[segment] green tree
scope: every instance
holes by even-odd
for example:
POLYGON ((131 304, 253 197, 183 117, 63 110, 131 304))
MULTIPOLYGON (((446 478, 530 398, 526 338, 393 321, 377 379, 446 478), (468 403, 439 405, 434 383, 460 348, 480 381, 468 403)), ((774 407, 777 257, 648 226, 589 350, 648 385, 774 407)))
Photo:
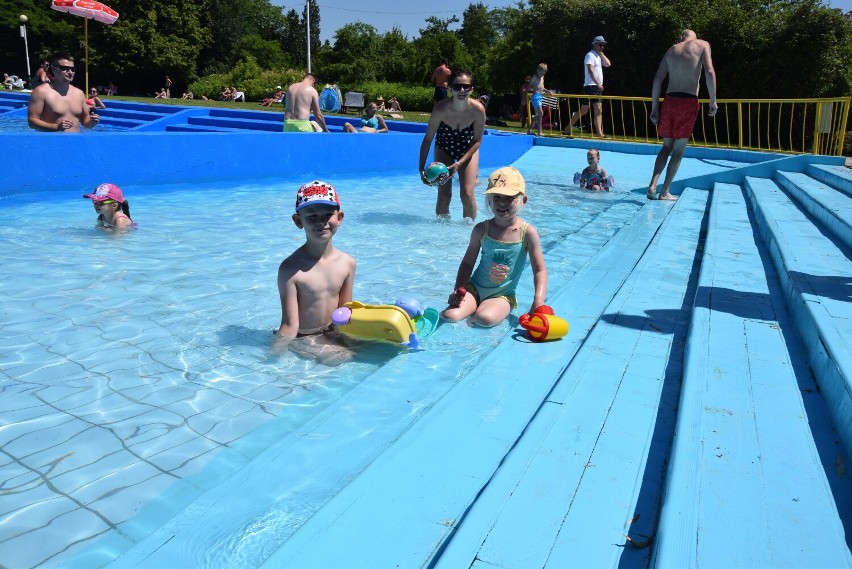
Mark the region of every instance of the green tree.
POLYGON ((477 90, 480 92, 493 90, 489 68, 488 56, 496 34, 496 30, 488 10, 483 3, 469 4, 463 14, 462 25, 458 35, 471 60, 471 70, 480 88, 477 90))

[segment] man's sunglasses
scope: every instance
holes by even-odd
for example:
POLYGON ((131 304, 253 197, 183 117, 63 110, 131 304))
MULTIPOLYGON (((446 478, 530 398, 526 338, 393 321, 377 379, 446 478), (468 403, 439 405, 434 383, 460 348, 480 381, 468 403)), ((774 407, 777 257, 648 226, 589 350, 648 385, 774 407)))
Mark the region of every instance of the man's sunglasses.
POLYGON ((75 72, 75 68, 74 66, 64 65, 53 64, 52 66, 57 69, 59 69, 64 72, 69 72, 67 71, 75 72))
POLYGON ((455 91, 470 91, 474 88, 472 84, 467 84, 453 83, 452 88, 455 91))

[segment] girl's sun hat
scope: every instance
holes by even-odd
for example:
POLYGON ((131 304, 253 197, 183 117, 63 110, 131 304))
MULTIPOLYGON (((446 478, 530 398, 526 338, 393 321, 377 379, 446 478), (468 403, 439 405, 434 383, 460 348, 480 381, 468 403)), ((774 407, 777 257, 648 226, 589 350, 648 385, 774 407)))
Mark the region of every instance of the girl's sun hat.
POLYGON ((122 190, 117 185, 110 183, 102 183, 96 188, 94 192, 88 194, 84 194, 82 197, 86 199, 91 199, 96 202, 100 202, 108 200, 112 200, 121 203, 125 201, 122 190))

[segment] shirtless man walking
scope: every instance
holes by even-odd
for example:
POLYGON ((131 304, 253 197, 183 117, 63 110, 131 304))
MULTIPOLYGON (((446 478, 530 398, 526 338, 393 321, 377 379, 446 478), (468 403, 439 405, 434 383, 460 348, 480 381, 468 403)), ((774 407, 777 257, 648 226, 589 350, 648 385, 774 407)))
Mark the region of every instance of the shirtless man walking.
POLYGON ((659 200, 673 200, 678 199, 670 193, 670 187, 679 167, 687 144, 692 133, 699 110, 698 95, 701 73, 703 67, 709 96, 709 116, 715 116, 717 111, 715 70, 712 63, 710 43, 698 39, 694 31, 687 29, 682 32, 679 42, 668 50, 660 64, 653 82, 650 120, 658 126, 659 135, 663 137, 663 145, 656 159, 647 195, 648 199, 656 199, 656 185, 670 155, 671 155, 659 200), (668 74, 668 86, 661 112, 659 101, 663 81, 668 74))
POLYGON ((314 86, 316 82, 315 76, 309 73, 304 76, 302 81, 289 86, 286 93, 285 102, 285 117, 284 132, 314 132, 314 128, 309 119, 312 110, 316 121, 321 127, 323 132, 329 132, 320 108, 318 100, 319 95, 314 86))
POLYGON ((434 69, 431 77, 431 81, 434 85, 433 108, 439 102, 448 98, 448 83, 451 76, 452 72, 448 66, 448 59, 441 57, 439 66, 434 69))
POLYGON ((75 73, 73 57, 67 54, 54 54, 50 59, 51 82, 41 84, 32 91, 28 107, 28 122, 30 127, 37 130, 51 132, 61 132, 66 131, 79 132, 81 123, 85 128, 92 128, 99 122, 99 116, 91 112, 89 106, 85 104, 86 96, 82 91, 71 84, 75 73))

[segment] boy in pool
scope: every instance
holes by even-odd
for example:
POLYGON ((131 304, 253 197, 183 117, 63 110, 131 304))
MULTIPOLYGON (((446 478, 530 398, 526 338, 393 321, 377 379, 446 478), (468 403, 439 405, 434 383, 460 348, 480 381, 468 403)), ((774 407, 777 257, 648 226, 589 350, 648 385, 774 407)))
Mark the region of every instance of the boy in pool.
POLYGON ((305 232, 306 242, 280 264, 278 272, 278 285, 282 310, 282 320, 276 336, 286 344, 294 338, 317 337, 337 337, 331 321, 332 312, 352 299, 356 263, 353 257, 335 248, 331 242, 344 217, 337 192, 332 185, 321 181, 312 181, 301 186, 297 191, 295 212, 292 217, 296 226, 305 232))
POLYGON ((472 323, 484 327, 492 327, 502 322, 517 305, 515 293, 528 254, 533 272, 534 288, 534 299, 529 310, 530 314, 545 301, 547 282, 547 272, 537 230, 517 215, 527 201, 525 182, 519 171, 512 167, 504 167, 495 171, 489 176, 485 199, 495 217, 474 226, 467 250, 458 270, 454 291, 448 299, 449 306, 440 314, 444 320, 455 322, 472 315, 472 323), (481 257, 475 271, 474 264, 481 251, 481 257))

